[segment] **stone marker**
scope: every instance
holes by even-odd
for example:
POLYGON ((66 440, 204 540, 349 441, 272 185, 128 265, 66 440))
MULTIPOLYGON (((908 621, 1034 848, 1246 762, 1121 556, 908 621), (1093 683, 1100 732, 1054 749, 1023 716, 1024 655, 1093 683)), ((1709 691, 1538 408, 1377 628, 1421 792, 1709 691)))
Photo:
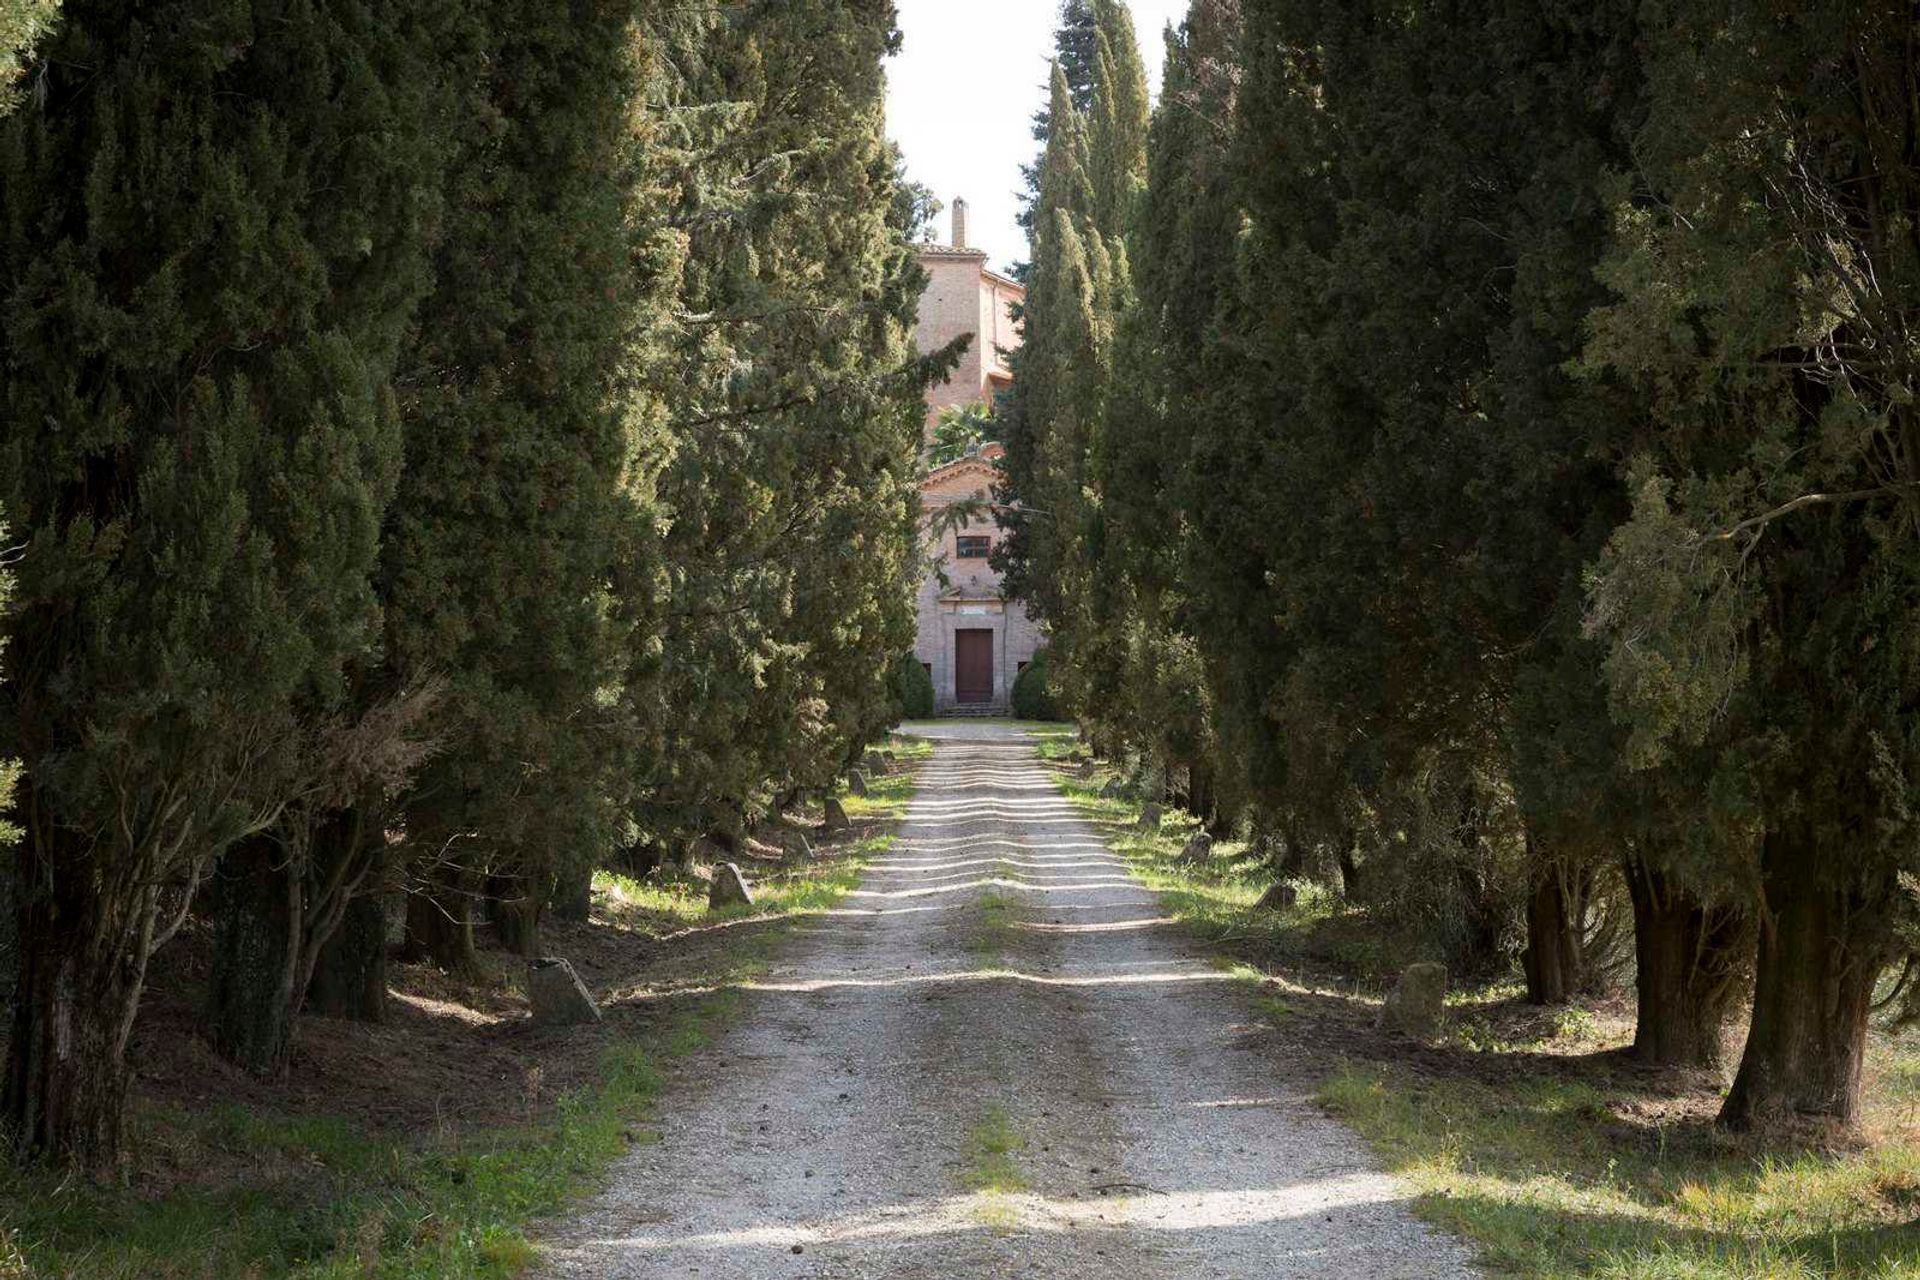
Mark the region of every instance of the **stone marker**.
POLYGON ((1425 1039, 1437 1033, 1441 1025, 1448 982, 1447 970, 1443 964, 1430 962, 1412 965, 1403 973, 1383 1005, 1378 1022, 1379 1027, 1419 1039, 1425 1039))
POLYGON ((601 1012, 569 961, 555 957, 547 957, 529 963, 529 993, 534 1025, 544 1027, 573 1026, 601 1022, 601 1012))
POLYGON ((1137 824, 1138 828, 1142 831, 1152 833, 1158 833, 1162 820, 1162 807, 1157 803, 1149 803, 1143 809, 1137 824))
POLYGON ((805 833, 797 829, 792 829, 786 833, 783 843, 784 852, 790 859, 808 859, 812 857, 812 850, 805 833))
POLYGON ((1279 910, 1295 906, 1298 900, 1298 891, 1292 882, 1283 880, 1276 882, 1267 889, 1255 905, 1255 910, 1279 910))
POLYGON ((1213 841, 1212 836, 1203 830, 1194 834, 1184 847, 1180 856, 1180 861, 1188 863, 1205 863, 1211 856, 1213 841))
POLYGON ((864 797, 870 794, 865 774, 858 768, 849 771, 848 778, 848 789, 850 794, 857 796, 864 797))
POLYGON ((1108 780, 1099 793, 1102 799, 1111 799, 1119 797, 1124 792, 1124 785, 1117 776, 1108 780))
POLYGON ((735 905, 752 905, 753 899, 749 886, 736 863, 719 863, 714 870, 709 892, 709 910, 735 905))
POLYGON ((886 759, 877 751, 869 750, 863 757, 863 767, 870 773, 884 773, 886 769, 886 759))
POLYGON ((825 802, 824 809, 823 831, 830 833, 848 829, 851 824, 842 804, 836 797, 828 797, 825 802))

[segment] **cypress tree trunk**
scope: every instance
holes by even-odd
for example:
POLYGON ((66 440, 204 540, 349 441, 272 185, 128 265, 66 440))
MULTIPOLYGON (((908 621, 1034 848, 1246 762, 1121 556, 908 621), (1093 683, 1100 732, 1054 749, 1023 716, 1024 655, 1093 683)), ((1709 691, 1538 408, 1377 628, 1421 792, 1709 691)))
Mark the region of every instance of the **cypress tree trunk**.
POLYGON ((539 950, 539 917, 544 904, 544 894, 537 890, 532 879, 523 875, 494 876, 489 883, 488 916, 496 937, 501 945, 517 955, 530 959, 536 958, 539 950))
POLYGON ((452 867, 440 867, 430 870, 425 879, 415 883, 408 897, 404 957, 413 961, 426 960, 454 975, 473 976, 479 969, 473 934, 472 907, 474 896, 471 873, 452 867))
POLYGON ((306 1009, 317 1014, 371 1023, 384 1022, 387 1009, 387 952, 385 911, 378 895, 361 895, 349 902, 335 934, 320 950, 306 996, 306 1009))
POLYGON ((1213 791, 1210 771, 1203 764, 1195 763, 1188 766, 1188 806, 1191 813, 1205 824, 1210 825, 1213 813, 1213 791))
POLYGON ((1527 944, 1523 959, 1528 1002, 1539 1005, 1564 1003, 1583 988, 1587 980, 1582 930, 1585 903, 1580 884, 1571 880, 1561 867, 1547 866, 1537 869, 1527 905, 1527 944))
POLYGON ((211 884, 214 948, 207 998, 208 1031, 216 1052, 258 1076, 271 1076, 283 1069, 291 1046, 295 988, 299 966, 299 947, 304 925, 300 885, 286 865, 282 849, 266 838, 253 838, 234 848, 223 858, 211 884))
POLYGON ((591 911, 593 867, 584 865, 566 868, 557 875, 549 903, 549 908, 556 919, 569 923, 587 923, 591 911))
POLYGON ((1342 881, 1343 895, 1351 901, 1357 896, 1361 884, 1360 871, 1353 848, 1354 838, 1349 834, 1339 850, 1337 856, 1342 881))
POLYGON ((1630 856, 1624 867, 1634 914, 1638 1009, 1633 1055, 1650 1065, 1707 1069, 1721 1065, 1723 1056, 1722 1029, 1738 993, 1743 960, 1751 941, 1749 922, 1738 911, 1708 907, 1665 874, 1630 856))
MULTIPOLYGON (((54 848, 51 892, 23 889, 17 912, 21 953, 16 981, 4 1088, 0 1088, 0 1125, 22 1157, 52 1157, 100 1176, 113 1172, 120 1151, 128 1076, 125 1053, 144 979, 151 920, 137 930, 118 926, 98 910, 77 876, 59 874, 64 863, 54 848)), ((37 833, 30 839, 58 844, 58 831, 37 833)))
POLYGON ((1884 913, 1844 887, 1828 883, 1817 871, 1818 850, 1804 829, 1791 829, 1767 835, 1762 855, 1767 911, 1760 932, 1752 1022, 1739 1069, 1720 1115, 1721 1123, 1742 1131, 1803 1117, 1851 1125, 1859 1112, 1862 1066, 1874 987, 1885 961, 1875 935, 1884 913))

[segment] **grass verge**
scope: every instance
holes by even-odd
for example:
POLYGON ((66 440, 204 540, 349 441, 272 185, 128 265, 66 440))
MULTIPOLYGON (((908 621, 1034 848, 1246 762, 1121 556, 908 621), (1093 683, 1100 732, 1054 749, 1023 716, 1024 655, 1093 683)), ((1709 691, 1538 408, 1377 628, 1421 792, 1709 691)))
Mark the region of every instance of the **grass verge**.
MULTIPOLYGON (((137 1160, 190 1169, 195 1162, 217 1163, 230 1172, 214 1186, 179 1178, 165 1193, 96 1187, 0 1165, 0 1280, 511 1280, 537 1256, 529 1230, 593 1187, 617 1155, 647 1138, 646 1120, 677 1063, 705 1045, 741 1003, 735 985, 755 975, 794 923, 835 903, 856 884, 864 861, 884 851, 913 784, 911 771, 897 770, 875 781, 872 795, 847 802, 857 831, 815 863, 770 874, 757 882, 755 906, 707 913, 703 883, 691 878, 642 882, 606 875, 596 881, 596 922, 628 932, 652 968, 683 939, 699 945, 673 972, 669 990, 638 1015, 610 1008, 606 1041, 587 1085, 538 1107, 538 1069, 501 1087, 529 1092, 527 1123, 474 1129, 448 1123, 427 1134, 384 1134, 344 1116, 283 1113, 234 1105, 192 1110, 134 1102, 130 1125, 137 1160)), ((896 743, 897 758, 914 761, 928 752, 927 743, 896 743)))
POLYGON ((1384 1164, 1412 1184, 1417 1213, 1475 1243, 1493 1274, 1559 1280, 1920 1280, 1920 1036, 1875 1034, 1870 1050, 1870 1115, 1859 1142, 1823 1148, 1772 1146, 1722 1133, 1711 1124, 1718 1092, 1645 1076, 1621 1058, 1632 1026, 1619 1004, 1526 1009, 1512 981, 1455 993, 1449 1000, 1453 1026, 1443 1044, 1415 1045, 1372 1031, 1371 1016, 1381 983, 1401 958, 1359 910, 1303 883, 1294 906, 1255 910, 1268 879, 1240 845, 1222 843, 1202 865, 1183 864, 1178 855, 1193 824, 1171 821, 1157 834, 1136 830, 1137 803, 1101 794, 1108 775, 1095 768, 1056 774, 1064 791, 1177 917, 1249 982, 1250 1004, 1294 1056, 1318 1048, 1325 1076, 1317 1097, 1370 1143, 1384 1164))

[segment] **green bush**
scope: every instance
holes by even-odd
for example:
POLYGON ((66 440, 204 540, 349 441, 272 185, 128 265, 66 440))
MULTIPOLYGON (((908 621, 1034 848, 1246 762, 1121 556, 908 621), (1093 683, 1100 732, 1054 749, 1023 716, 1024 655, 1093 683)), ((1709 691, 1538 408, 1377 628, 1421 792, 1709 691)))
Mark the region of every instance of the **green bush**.
POLYGON ((930 719, 935 713, 935 692, 930 675, 915 655, 910 652, 900 655, 895 661, 889 680, 892 698, 900 718, 908 720, 930 719))
POLYGON ((1063 718, 1053 697, 1048 672, 1048 655, 1046 650, 1039 650, 1018 675, 1012 687, 1012 708, 1015 716, 1021 720, 1055 721, 1063 718))

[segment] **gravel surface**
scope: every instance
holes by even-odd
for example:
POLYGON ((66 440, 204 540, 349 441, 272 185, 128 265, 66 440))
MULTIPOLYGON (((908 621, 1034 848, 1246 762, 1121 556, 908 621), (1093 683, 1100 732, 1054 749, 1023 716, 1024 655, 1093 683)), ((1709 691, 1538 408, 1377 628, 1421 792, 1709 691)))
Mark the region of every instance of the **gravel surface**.
POLYGON ((1017 728, 959 722, 926 730, 938 740, 895 846, 836 912, 814 919, 754 990, 742 1015, 699 1065, 707 1079, 669 1090, 662 1106, 660 1142, 639 1148, 616 1167, 609 1190, 547 1240, 547 1277, 841 1280, 968 1280, 1006 1277, 1231 1280, 1301 1277, 1444 1280, 1473 1275, 1465 1248, 1410 1215, 1405 1186, 1374 1169, 1357 1139, 1310 1104, 1311 1078, 1270 1053, 1249 1052, 1246 991, 1211 966, 1057 790, 1017 728), (984 1136, 1009 1129, 1022 1143, 1009 1155, 1024 1186, 982 1189, 984 1136))

